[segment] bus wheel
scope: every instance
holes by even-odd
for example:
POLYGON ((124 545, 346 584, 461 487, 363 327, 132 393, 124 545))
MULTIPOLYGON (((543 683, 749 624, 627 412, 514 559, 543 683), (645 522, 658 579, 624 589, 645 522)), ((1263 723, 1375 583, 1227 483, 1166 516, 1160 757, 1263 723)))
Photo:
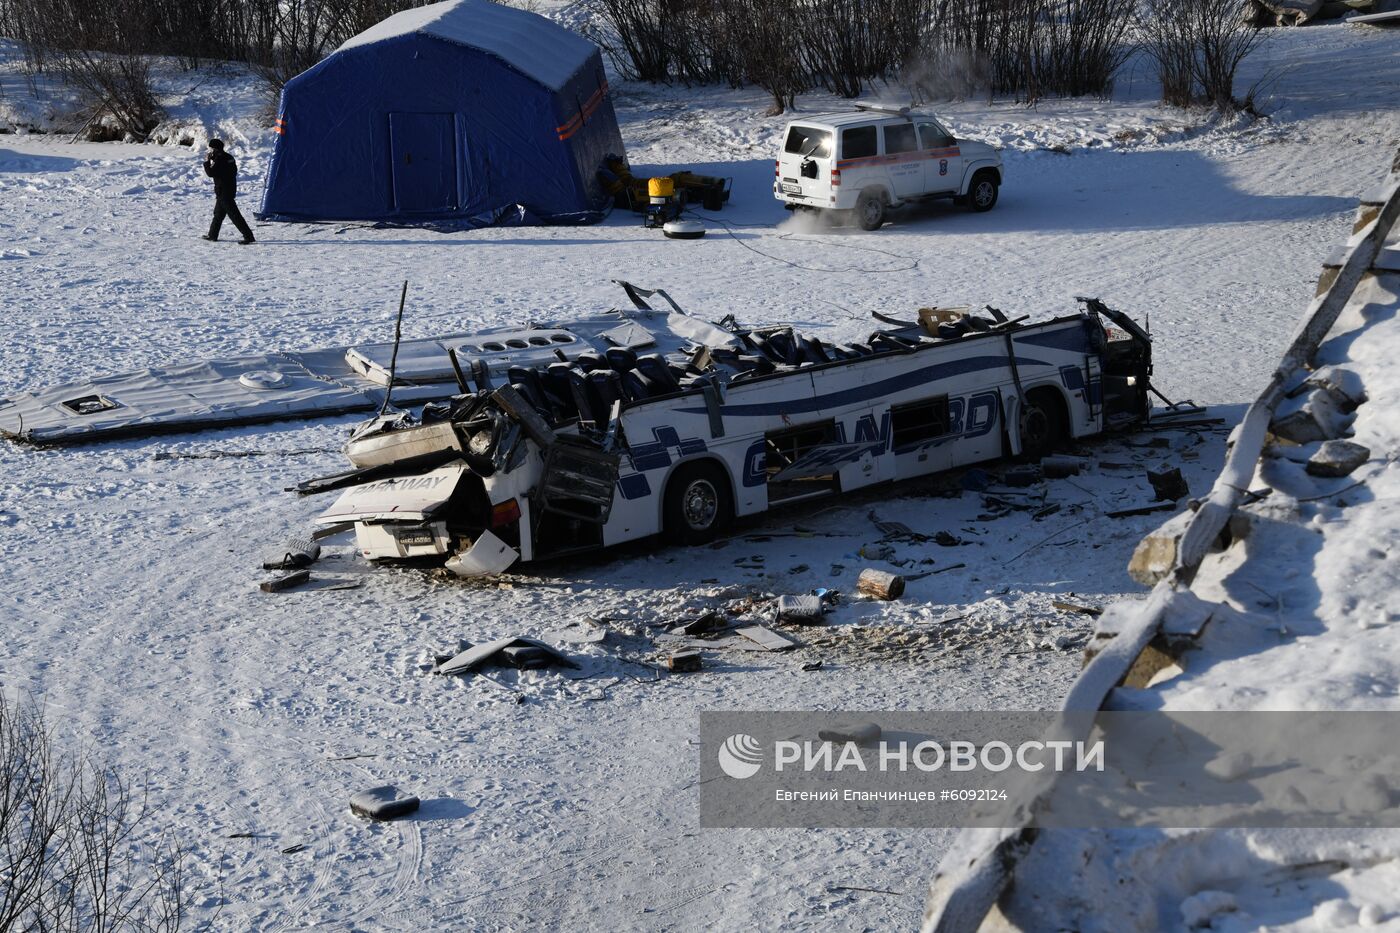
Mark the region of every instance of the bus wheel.
POLYGON ((1035 461, 1050 453, 1064 441, 1067 430, 1067 419, 1062 402, 1053 390, 1039 390, 1028 393, 1020 421, 1021 454, 1024 459, 1035 461))
POLYGON ((666 535, 685 544, 702 544, 713 540, 728 528, 734 517, 733 502, 727 479, 722 469, 714 463, 698 462, 681 466, 672 476, 667 485, 664 507, 664 527, 666 535))

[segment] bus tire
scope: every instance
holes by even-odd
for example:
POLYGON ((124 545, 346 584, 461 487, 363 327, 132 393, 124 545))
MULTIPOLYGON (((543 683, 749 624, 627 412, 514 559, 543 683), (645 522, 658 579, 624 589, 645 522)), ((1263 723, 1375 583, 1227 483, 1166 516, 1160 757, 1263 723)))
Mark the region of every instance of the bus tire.
POLYGON ((1027 395, 1020 419, 1021 456, 1027 461, 1036 461, 1053 451, 1065 441, 1067 434, 1067 415, 1063 401, 1053 388, 1032 389, 1027 395))
POLYGON ((734 518, 733 497, 725 471, 715 462, 701 461, 679 466, 667 482, 663 510, 663 529, 668 538, 689 545, 708 543, 728 529, 734 518))

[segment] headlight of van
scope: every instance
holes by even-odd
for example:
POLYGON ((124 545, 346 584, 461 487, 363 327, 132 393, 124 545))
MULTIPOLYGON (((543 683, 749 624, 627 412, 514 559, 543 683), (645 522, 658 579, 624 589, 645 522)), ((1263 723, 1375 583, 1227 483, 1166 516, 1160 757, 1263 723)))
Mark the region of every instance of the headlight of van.
POLYGON ((494 445, 494 431, 490 428, 484 428, 472 433, 468 440, 467 448, 470 453, 483 457, 488 456, 494 445))

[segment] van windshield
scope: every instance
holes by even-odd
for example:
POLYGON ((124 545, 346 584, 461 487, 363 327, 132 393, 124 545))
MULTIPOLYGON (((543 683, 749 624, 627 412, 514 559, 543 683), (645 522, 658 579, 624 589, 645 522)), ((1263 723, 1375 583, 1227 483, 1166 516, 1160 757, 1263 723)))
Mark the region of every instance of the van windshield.
POLYGON ((811 127, 793 126, 789 128, 784 148, 786 153, 817 158, 830 158, 831 146, 832 135, 830 131, 811 127))

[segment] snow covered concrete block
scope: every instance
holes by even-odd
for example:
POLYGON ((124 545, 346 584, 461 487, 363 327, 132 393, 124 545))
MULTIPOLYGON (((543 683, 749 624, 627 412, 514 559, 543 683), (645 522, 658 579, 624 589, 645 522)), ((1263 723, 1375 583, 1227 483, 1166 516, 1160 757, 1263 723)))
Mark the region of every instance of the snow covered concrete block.
POLYGON ((401 793, 394 785, 385 785, 357 793, 350 798, 350 805, 352 812, 359 816, 376 821, 391 820, 416 811, 421 804, 418 797, 401 793))
POLYGON ((1368 399, 1363 382, 1359 374, 1348 368, 1337 366, 1325 366, 1315 372, 1307 380, 1305 384, 1327 390, 1331 399, 1342 412, 1352 412, 1368 399))
POLYGON ((1305 444, 1340 437, 1349 430, 1353 419, 1343 411, 1339 404, 1347 404, 1346 396, 1334 393, 1329 388, 1319 387, 1308 393, 1300 404, 1295 399, 1288 409, 1275 416, 1270 425, 1270 433, 1276 437, 1295 444, 1305 444))
MULTIPOLYGON (((1145 586, 1154 586, 1172 572, 1178 560, 1181 539, 1195 514, 1191 509, 1174 516, 1139 542, 1129 562, 1128 571, 1133 580, 1145 586)), ((1224 549, 1248 536, 1252 528, 1252 519, 1246 513, 1236 512, 1230 516, 1226 525, 1214 543, 1214 550, 1224 549)))
POLYGON ((1188 511, 1176 515, 1143 539, 1135 549, 1128 566, 1129 575, 1137 582, 1146 586, 1153 586, 1171 572, 1176 564, 1179 541, 1189 524, 1193 514, 1188 511))
POLYGON ((1346 477, 1370 458, 1371 452, 1369 448, 1353 442, 1341 440, 1329 440, 1322 444, 1319 450, 1308 459, 1306 467, 1307 474, 1322 477, 1346 477))

